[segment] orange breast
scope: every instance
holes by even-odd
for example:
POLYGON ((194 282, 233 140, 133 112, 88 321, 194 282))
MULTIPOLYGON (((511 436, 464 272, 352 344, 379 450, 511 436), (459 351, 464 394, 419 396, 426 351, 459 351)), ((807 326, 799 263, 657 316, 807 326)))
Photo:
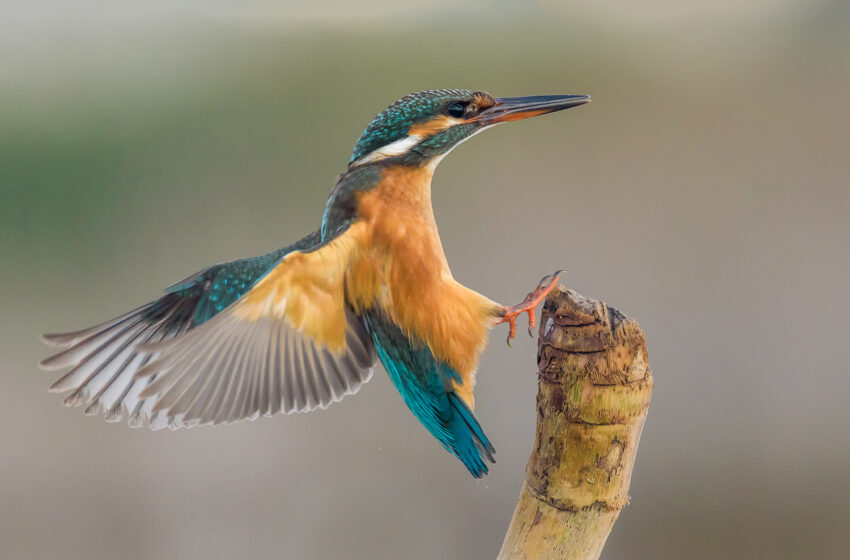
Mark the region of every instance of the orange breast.
POLYGON ((464 377, 464 385, 468 385, 470 405, 472 378, 498 306, 483 296, 457 283, 452 277, 439 237, 431 205, 430 186, 432 172, 425 168, 396 167, 384 170, 381 183, 375 188, 362 194, 358 201, 358 211, 365 226, 357 258, 350 266, 346 286, 349 301, 357 308, 365 308, 376 302, 398 326, 410 336, 426 343, 436 357, 448 363, 464 377))

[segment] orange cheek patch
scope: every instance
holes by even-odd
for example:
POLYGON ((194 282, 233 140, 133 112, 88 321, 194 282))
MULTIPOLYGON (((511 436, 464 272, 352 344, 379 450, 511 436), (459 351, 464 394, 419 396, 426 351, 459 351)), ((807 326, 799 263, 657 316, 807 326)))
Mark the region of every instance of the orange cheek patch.
POLYGON ((431 120, 411 126, 408 132, 408 135, 413 135, 427 137, 447 129, 461 122, 444 115, 439 115, 431 120))

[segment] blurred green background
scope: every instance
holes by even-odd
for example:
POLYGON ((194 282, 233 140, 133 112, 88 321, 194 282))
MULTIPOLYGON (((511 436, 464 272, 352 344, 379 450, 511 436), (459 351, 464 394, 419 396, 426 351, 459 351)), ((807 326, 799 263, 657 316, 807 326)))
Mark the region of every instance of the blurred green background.
POLYGON ((38 344, 38 333, 87 326, 156 297, 159 289, 211 263, 271 251, 316 228, 327 195, 363 126, 388 103, 413 90, 448 87, 483 89, 499 96, 589 92, 594 103, 557 115, 499 127, 465 144, 442 163, 433 184, 435 213, 455 278, 498 301, 514 304, 546 273, 565 267, 564 283, 637 317, 646 331, 656 386, 626 507, 606 547, 605 559, 846 558, 850 540, 850 382, 847 362, 850 268, 850 5, 845 0, 676 2, 400 3, 384 2, 181 2, 134 6, 45 2, 0 6, 0 310, 0 558, 494 558, 512 514, 534 433, 535 341, 523 337, 509 350, 497 329, 478 375, 477 412, 497 450, 498 465, 478 483, 415 422, 381 369, 359 394, 325 411, 217 428, 153 433, 105 423, 64 407, 45 390, 55 376, 35 368, 48 351, 38 344))

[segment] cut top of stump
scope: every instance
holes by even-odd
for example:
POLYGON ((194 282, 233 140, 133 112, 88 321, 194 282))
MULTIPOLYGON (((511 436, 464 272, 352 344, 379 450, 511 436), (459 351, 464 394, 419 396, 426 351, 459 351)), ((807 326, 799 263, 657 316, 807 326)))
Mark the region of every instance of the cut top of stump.
POLYGON ((611 385, 631 383, 645 379, 650 374, 644 333, 636 322, 619 311, 603 302, 585 297, 558 284, 550 293, 543 307, 538 343, 538 365, 541 376, 549 382, 565 382, 567 377, 588 375, 595 385, 611 385))

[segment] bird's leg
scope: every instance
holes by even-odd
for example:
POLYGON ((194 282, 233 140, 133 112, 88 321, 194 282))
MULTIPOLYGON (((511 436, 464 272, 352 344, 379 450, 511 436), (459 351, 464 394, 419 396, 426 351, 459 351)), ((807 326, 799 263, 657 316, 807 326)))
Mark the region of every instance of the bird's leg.
POLYGON ((559 275, 564 271, 558 270, 554 274, 545 276, 534 290, 528 294, 522 302, 516 305, 508 307, 504 307, 502 316, 497 320, 496 324, 509 323, 509 331, 506 344, 511 345, 511 339, 515 337, 516 333, 516 322, 518 317, 523 313, 528 313, 529 321, 529 325, 528 329, 529 335, 533 337, 533 330, 536 325, 535 311, 538 306, 555 286, 559 278, 559 275))

